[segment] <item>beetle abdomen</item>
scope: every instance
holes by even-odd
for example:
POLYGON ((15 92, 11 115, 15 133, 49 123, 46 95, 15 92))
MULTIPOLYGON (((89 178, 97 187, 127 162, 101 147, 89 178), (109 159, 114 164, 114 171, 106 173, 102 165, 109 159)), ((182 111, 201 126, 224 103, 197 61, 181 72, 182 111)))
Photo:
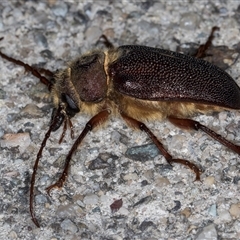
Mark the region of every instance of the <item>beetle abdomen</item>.
POLYGON ((172 101, 193 102, 221 106, 227 108, 240 109, 240 89, 233 79, 226 72, 215 66, 203 60, 166 50, 142 46, 122 46, 117 49, 121 52, 120 57, 115 61, 109 65, 108 71, 113 83, 114 89, 122 94, 141 99, 156 101, 172 101))

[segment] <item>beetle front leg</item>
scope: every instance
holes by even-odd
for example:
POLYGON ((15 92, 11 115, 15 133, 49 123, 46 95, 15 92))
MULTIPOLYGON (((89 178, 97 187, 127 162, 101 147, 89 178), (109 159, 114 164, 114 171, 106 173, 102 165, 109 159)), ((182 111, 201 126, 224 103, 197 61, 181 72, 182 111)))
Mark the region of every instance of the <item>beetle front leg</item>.
POLYGON ((199 130, 199 129, 203 131, 220 143, 224 145, 233 151, 240 155, 240 146, 234 144, 227 140, 223 137, 212 130, 203 125, 196 121, 191 119, 181 119, 173 117, 168 117, 169 121, 178 127, 188 129, 199 130))
POLYGON ((60 177, 57 182, 53 184, 46 188, 47 193, 50 194, 50 191, 54 188, 61 188, 66 180, 67 177, 71 159, 73 154, 75 153, 78 147, 81 143, 87 134, 95 128, 100 125, 104 123, 108 118, 111 112, 108 110, 103 110, 90 119, 85 126, 85 127, 79 136, 74 143, 67 156, 66 157, 64 169, 60 177))
POLYGON ((126 122, 130 124, 130 126, 131 126, 145 132, 153 142, 165 158, 170 165, 173 163, 178 163, 186 166, 192 170, 193 170, 196 176, 195 181, 200 181, 201 170, 194 164, 187 160, 183 159, 174 159, 167 151, 162 144, 157 138, 145 124, 135 119, 128 116, 123 113, 121 113, 121 115, 126 122))

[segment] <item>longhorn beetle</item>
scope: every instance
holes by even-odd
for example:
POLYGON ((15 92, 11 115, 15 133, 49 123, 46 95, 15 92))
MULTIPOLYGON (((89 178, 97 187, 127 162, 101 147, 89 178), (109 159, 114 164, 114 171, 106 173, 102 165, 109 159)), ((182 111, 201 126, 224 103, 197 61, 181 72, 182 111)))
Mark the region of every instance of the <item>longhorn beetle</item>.
POLYGON ((240 89, 230 75, 216 66, 201 59, 205 54, 206 49, 211 45, 214 31, 219 28, 214 27, 206 43, 201 46, 194 57, 166 50, 143 46, 125 45, 116 48, 104 37, 107 50, 96 50, 75 59, 64 69, 56 73, 43 69, 39 70, 19 60, 9 57, 0 51, 2 58, 24 67, 49 88, 54 104, 50 126, 41 144, 33 169, 30 190, 30 211, 32 219, 36 226, 40 226, 35 215, 34 206, 34 186, 38 165, 44 148, 51 132, 56 131, 63 123, 63 131, 59 142, 63 141, 66 130, 69 126, 73 137, 72 123, 70 119, 80 112, 85 112, 93 115, 75 141, 66 157, 64 170, 57 181, 46 189, 48 194, 54 188, 61 188, 67 178, 70 161, 78 146, 89 132, 97 126, 102 124, 113 114, 120 116, 132 127, 145 132, 157 147, 169 164, 178 163, 185 165, 194 171, 196 176, 195 180, 200 180, 201 171, 196 165, 187 160, 174 158, 170 155, 162 144, 147 126, 143 122, 150 120, 160 120, 165 118, 178 127, 203 131, 216 140, 240 155, 240 147, 232 143, 200 123, 187 118, 199 113, 205 113, 215 111, 234 109, 240 109, 240 89), (48 76, 51 80, 44 76, 48 76))

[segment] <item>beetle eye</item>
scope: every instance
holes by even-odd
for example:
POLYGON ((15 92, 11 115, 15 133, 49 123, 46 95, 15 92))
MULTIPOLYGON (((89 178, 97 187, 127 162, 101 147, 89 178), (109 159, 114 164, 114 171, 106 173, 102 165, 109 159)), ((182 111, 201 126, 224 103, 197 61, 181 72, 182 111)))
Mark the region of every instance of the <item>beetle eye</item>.
POLYGON ((67 109, 71 111, 71 112, 75 112, 76 113, 80 111, 80 110, 73 100, 68 94, 64 93, 61 94, 62 100, 63 102, 67 103, 68 107, 67 105, 67 109))
POLYGON ((80 111, 80 110, 78 106, 77 106, 73 100, 68 94, 64 93, 62 93, 61 96, 62 102, 66 103, 67 104, 66 106, 66 110, 65 108, 66 113, 70 118, 76 116, 74 115, 80 111))

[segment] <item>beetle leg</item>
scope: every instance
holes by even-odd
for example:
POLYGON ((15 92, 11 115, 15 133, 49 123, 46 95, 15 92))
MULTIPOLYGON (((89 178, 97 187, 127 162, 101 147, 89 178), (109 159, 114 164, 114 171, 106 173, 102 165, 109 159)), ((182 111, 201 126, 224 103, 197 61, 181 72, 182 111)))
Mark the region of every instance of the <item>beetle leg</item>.
POLYGON ((196 121, 191 119, 181 119, 172 117, 168 117, 169 121, 175 125, 181 128, 199 130, 199 129, 203 131, 216 140, 227 147, 240 155, 240 146, 234 144, 227 140, 223 137, 212 130, 203 125, 196 121))
POLYGON ((49 70, 41 68, 40 70, 37 69, 25 63, 20 60, 15 59, 6 55, 0 51, 0 56, 5 59, 18 65, 24 67, 26 71, 33 73, 31 74, 33 75, 39 79, 42 83, 48 87, 49 91, 50 91, 53 85, 53 83, 45 77, 40 74, 40 72, 41 72, 49 76, 53 77, 54 73, 49 70))
POLYGON ((103 44, 109 49, 115 48, 114 47, 114 46, 104 34, 99 37, 99 42, 101 38, 102 40, 103 38, 103 44))
POLYGON ((74 136, 73 125, 70 118, 66 115, 64 121, 63 131, 59 140, 59 144, 61 144, 65 136, 67 129, 68 125, 70 128, 70 135, 73 140, 74 136))
POLYGON ((70 161, 72 157, 72 156, 76 151, 78 147, 88 133, 98 126, 105 122, 108 118, 110 114, 110 111, 108 110, 104 110, 102 111, 90 119, 85 126, 85 127, 79 136, 74 143, 67 156, 66 157, 64 169, 60 177, 57 181, 57 182, 53 184, 46 188, 48 195, 50 194, 51 189, 56 188, 61 188, 63 185, 68 175, 69 165, 70 167, 70 161))
POLYGON ((206 52, 208 48, 212 45, 212 41, 214 38, 214 32, 218 30, 220 30, 220 28, 216 26, 215 25, 212 29, 212 30, 205 44, 200 45, 198 49, 196 54, 195 55, 196 58, 202 58, 206 56, 206 52))
POLYGON ((200 181, 200 177, 201 173, 200 169, 194 164, 187 160, 183 159, 174 159, 167 151, 162 144, 157 138, 145 124, 135 119, 128 116, 123 113, 121 113, 121 115, 125 121, 131 125, 133 127, 145 132, 153 142, 165 158, 170 165, 173 163, 177 163, 182 164, 188 167, 192 170, 193 170, 196 176, 195 181, 200 181))

